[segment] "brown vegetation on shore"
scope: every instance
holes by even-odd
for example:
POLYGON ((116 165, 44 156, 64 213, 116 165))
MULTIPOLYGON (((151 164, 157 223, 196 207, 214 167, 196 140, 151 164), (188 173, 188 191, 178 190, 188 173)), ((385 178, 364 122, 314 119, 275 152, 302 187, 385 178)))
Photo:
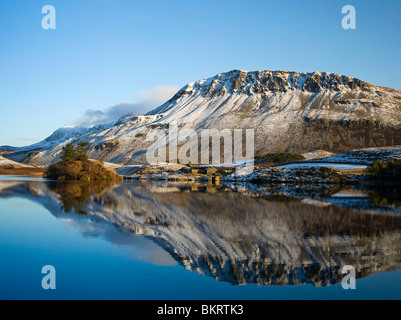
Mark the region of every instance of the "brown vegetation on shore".
POLYGON ((92 181, 107 180, 122 181, 123 177, 112 170, 107 169, 102 161, 89 160, 84 148, 88 146, 88 143, 81 143, 74 147, 71 143, 63 147, 63 152, 61 156, 61 161, 49 167, 46 174, 46 177, 53 180, 73 180, 92 181))
POLYGON ((50 179, 59 180, 77 180, 90 181, 107 180, 122 181, 123 177, 112 171, 105 168, 102 162, 93 160, 87 160, 85 161, 73 161, 66 163, 61 162, 56 164, 52 165, 47 171, 46 177, 50 179))
POLYGON ((25 168, 23 167, 19 168, 0 169, 0 175, 9 175, 28 176, 32 176, 43 177, 46 173, 47 169, 45 168, 37 168, 27 167, 25 168))

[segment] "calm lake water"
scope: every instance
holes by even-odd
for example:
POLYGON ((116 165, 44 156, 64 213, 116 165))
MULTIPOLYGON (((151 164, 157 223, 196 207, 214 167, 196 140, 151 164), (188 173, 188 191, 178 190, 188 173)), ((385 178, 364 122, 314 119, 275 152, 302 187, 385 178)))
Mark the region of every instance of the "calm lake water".
POLYGON ((184 185, 149 182, 125 182, 118 184, 70 183, 11 177, 0 177, 0 299, 340 299, 401 299, 401 218, 397 193, 366 193, 356 190, 335 191, 311 198, 295 197, 255 196, 251 186, 233 186, 217 188, 199 185, 184 185), (343 265, 353 265, 357 273, 356 290, 344 290, 341 285, 343 265), (41 284, 44 275, 40 272, 46 264, 56 268, 56 290, 43 290, 41 284))
POLYGON ((304 167, 330 167, 341 170, 362 169, 366 169, 368 165, 353 164, 333 163, 326 162, 328 163, 321 162, 323 163, 317 162, 302 162, 300 163, 292 163, 284 165, 278 166, 279 167, 285 168, 304 167))

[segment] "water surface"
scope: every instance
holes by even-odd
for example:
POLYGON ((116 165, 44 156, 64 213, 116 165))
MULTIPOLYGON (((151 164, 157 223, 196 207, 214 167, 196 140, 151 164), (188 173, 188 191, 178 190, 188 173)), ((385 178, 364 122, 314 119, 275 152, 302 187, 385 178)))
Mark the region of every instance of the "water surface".
MULTIPOLYGON (((5 299, 225 299, 358 299, 401 298, 401 217, 379 203, 380 211, 371 211, 374 206, 372 196, 362 197, 354 190, 355 197, 371 204, 369 209, 332 204, 328 200, 339 201, 341 192, 325 199, 279 198, 256 196, 246 188, 214 187, 203 185, 187 185, 158 183, 124 182, 120 184, 69 183, 40 180, 12 179, 8 177, 0 182, 0 298, 5 299), (41 286, 41 267, 52 264, 57 270, 57 290, 44 291, 41 286), (343 290, 341 284, 341 268, 345 265, 355 265, 358 277, 356 290, 343 290)), ((343 198, 354 199, 346 191, 343 198)), ((394 201, 385 206, 393 209, 394 201)))
POLYGON ((366 169, 367 165, 356 164, 336 163, 332 163, 326 162, 328 163, 322 162, 302 162, 298 163, 292 163, 284 165, 278 166, 284 168, 305 167, 329 167, 340 170, 347 170, 366 169))

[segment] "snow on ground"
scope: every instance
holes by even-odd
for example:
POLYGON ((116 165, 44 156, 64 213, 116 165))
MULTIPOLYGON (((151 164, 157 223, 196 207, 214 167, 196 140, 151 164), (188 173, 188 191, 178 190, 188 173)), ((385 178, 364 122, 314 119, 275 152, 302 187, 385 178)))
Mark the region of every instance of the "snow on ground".
POLYGON ((330 157, 335 155, 335 153, 333 153, 323 150, 317 150, 301 154, 306 160, 312 160, 325 158, 330 157))
POLYGON ((395 147, 373 148, 360 149, 352 150, 339 154, 327 158, 321 159, 325 162, 348 163, 369 164, 376 160, 386 161, 391 158, 401 159, 401 146, 397 146, 395 147))
POLYGON ((33 168, 32 166, 19 163, 5 158, 1 156, 0 157, 0 168, 4 167, 13 166, 15 168, 25 168, 30 167, 28 168, 33 168))
POLYGON ((114 170, 118 168, 121 168, 122 166, 122 165, 109 162, 103 162, 103 163, 106 168, 110 170, 110 169, 114 169, 114 170))

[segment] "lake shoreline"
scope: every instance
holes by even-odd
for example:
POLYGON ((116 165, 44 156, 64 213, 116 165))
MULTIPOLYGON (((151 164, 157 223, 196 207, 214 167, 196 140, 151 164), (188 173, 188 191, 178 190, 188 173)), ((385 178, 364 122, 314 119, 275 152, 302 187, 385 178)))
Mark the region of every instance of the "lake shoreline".
MULTIPOLYGON (((209 185, 217 185, 231 183, 251 183, 261 185, 311 185, 350 185, 362 187, 370 187, 374 186, 385 187, 397 187, 401 186, 401 182, 369 179, 366 170, 359 165, 349 163, 350 168, 338 168, 334 165, 344 165, 344 163, 321 163, 309 161, 307 162, 298 162, 277 166, 272 166, 268 168, 255 167, 252 173, 245 175, 237 175, 238 168, 234 167, 223 167, 205 166, 202 171, 197 167, 181 165, 168 165, 138 166, 134 172, 121 172, 120 174, 124 180, 155 181, 175 182, 184 183, 206 183, 209 185), (317 166, 306 166, 309 162, 317 166), (352 168, 352 165, 356 166, 359 168, 352 168)), ((0 169, 0 176, 21 176, 41 178, 45 178, 49 168, 27 167, 20 168, 0 169)))

